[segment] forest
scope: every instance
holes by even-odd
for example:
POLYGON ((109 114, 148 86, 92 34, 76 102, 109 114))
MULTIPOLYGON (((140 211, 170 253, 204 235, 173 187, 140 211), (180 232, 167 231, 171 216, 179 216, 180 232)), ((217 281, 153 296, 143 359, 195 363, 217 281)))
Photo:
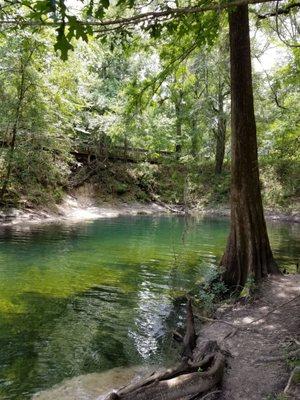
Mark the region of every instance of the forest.
POLYGON ((0 0, 0 400, 77 400, 197 400, 278 400, 297 399, 300 394, 299 334, 300 110, 300 3, 295 0, 110 0, 0 0))
MULTIPOLYGON (((194 22, 196 33, 190 32, 189 23, 172 20, 164 27, 155 22, 140 32, 119 28, 107 35, 96 32, 90 38, 75 25, 68 37, 75 36, 71 41, 57 41, 57 28, 38 26, 33 29, 27 26, 2 25, 1 46, 1 178, 1 203, 5 206, 41 206, 58 202, 70 187, 80 185, 86 179, 100 184, 105 194, 130 194, 140 200, 149 200, 148 185, 165 202, 215 204, 228 202, 230 151, 230 107, 229 44, 226 14, 213 12, 204 15, 198 26, 194 22), (129 176, 123 176, 123 166, 114 179, 112 170, 101 171, 101 163, 113 156, 124 162, 129 149, 136 149, 140 162, 128 166, 129 176), (94 164, 79 168, 75 152, 91 152, 94 164), (208 33, 201 32, 202 25, 208 33)), ((296 206, 299 153, 299 49, 295 44, 298 36, 296 8, 290 8, 291 12, 277 18, 266 15, 271 6, 267 4, 251 13, 252 57, 254 66, 253 81, 260 161, 265 205, 271 209, 293 210, 296 206)), ((20 3, 4 2, 1 12, 4 19, 18 12, 20 3)), ((45 11, 42 4, 47 2, 39 2, 35 18, 45 11)), ((83 8, 82 12, 88 13, 89 9, 83 8)))

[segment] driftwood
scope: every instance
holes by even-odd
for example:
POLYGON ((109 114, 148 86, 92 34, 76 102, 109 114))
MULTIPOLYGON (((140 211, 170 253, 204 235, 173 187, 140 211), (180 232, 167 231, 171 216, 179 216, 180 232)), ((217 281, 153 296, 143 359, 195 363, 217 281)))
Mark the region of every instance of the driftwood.
POLYGON ((182 339, 183 345, 182 359, 180 363, 173 368, 164 370, 153 374, 146 378, 136 383, 130 384, 107 396, 105 400, 190 400, 194 399, 201 394, 205 394, 214 389, 222 380, 225 363, 225 358, 216 341, 209 341, 202 343, 200 347, 196 345, 196 338, 191 301, 189 299, 187 307, 187 316, 186 333, 182 339))
POLYGON ((184 213, 183 209, 175 208, 161 201, 151 190, 147 190, 147 193, 151 199, 153 201, 159 205, 163 207, 173 213, 183 215, 184 213))

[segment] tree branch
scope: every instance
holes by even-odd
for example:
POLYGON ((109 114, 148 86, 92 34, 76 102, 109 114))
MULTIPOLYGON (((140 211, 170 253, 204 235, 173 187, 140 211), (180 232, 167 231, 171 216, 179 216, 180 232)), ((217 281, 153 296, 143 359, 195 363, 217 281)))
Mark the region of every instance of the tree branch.
POLYGON ((279 6, 279 0, 277 0, 276 3, 276 14, 275 18, 276 24, 276 30, 278 37, 283 43, 289 47, 294 48, 299 48, 300 46, 300 44, 292 44, 286 41, 282 36, 279 29, 279 20, 278 16, 279 6))
POLYGON ((298 7, 300 7, 300 2, 298 2, 296 3, 290 4, 284 7, 278 9, 277 12, 275 11, 264 14, 257 14, 255 15, 259 18, 257 19, 265 19, 271 17, 275 17, 278 15, 285 15, 289 14, 292 9, 298 7))
MULTIPOLYGON (((153 21, 160 22, 159 19, 162 18, 171 17, 176 18, 185 15, 200 13, 208 11, 220 11, 234 7, 245 5, 268 3, 273 0, 236 0, 229 3, 214 3, 207 6, 186 7, 178 8, 168 8, 167 10, 142 13, 129 17, 104 20, 90 21, 78 20, 78 23, 88 26, 114 26, 139 24, 146 21, 153 21)), ((8 19, 6 20, 1 20, 0 24, 8 24, 22 26, 38 26, 42 25, 49 26, 60 26, 64 21, 43 21, 45 22, 20 19, 8 19)), ((66 20, 65 25, 70 24, 66 20)))

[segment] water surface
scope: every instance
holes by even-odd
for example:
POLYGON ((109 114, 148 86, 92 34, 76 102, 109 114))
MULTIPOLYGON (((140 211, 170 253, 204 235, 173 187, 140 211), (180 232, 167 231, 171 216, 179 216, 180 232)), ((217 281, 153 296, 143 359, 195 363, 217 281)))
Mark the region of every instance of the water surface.
MULTIPOLYGON (((170 333, 174 326, 181 323, 182 315, 174 300, 178 295, 192 289, 208 270, 217 264, 222 254, 228 231, 228 220, 214 219, 199 220, 165 216, 161 217, 140 216, 98 220, 90 223, 40 225, 0 228, 0 400, 28 399, 37 391, 48 388, 64 379, 87 373, 103 371, 116 367, 143 364, 163 364, 172 362, 175 352, 170 333)), ((299 225, 272 223, 268 228, 275 255, 281 264, 293 270, 299 254, 299 225)))

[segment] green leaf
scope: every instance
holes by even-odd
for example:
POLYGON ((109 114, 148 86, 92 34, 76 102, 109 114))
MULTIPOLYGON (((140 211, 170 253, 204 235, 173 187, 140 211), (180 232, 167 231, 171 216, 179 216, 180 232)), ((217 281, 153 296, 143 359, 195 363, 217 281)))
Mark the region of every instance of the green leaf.
POLYGON ((107 9, 109 6, 109 0, 101 0, 101 5, 102 3, 103 7, 107 9))
POLYGON ((81 38, 86 42, 88 42, 87 30, 84 24, 80 21, 74 16, 68 16, 69 26, 69 31, 66 37, 69 41, 74 37, 77 39, 81 38))
POLYGON ((66 26, 62 25, 57 29, 57 35, 56 42, 54 46, 54 48, 56 51, 60 50, 61 54, 61 59, 63 60, 67 60, 68 58, 68 51, 70 50, 74 50, 74 48, 71 44, 67 38, 65 34, 65 27, 66 26))
POLYGON ((41 18, 43 15, 47 15, 49 13, 53 11, 52 6, 50 1, 48 0, 37 1, 34 5, 34 10, 32 7, 32 2, 26 0, 22 2, 22 6, 23 5, 30 8, 29 18, 36 20, 41 18))
POLYGON ((99 19, 102 19, 104 17, 105 13, 104 9, 102 5, 100 5, 97 9, 95 13, 95 17, 99 19))
POLYGON ((160 25, 156 24, 154 25, 150 28, 150 37, 151 37, 155 39, 159 38, 161 34, 162 27, 160 25))
POLYGON ((40 0, 42 1, 38 1, 34 4, 34 8, 39 11, 45 13, 43 12, 47 12, 50 8, 51 10, 51 2, 48 0, 40 0))
POLYGON ((92 16, 94 7, 94 0, 90 0, 89 4, 88 4, 86 12, 87 16, 92 16))

